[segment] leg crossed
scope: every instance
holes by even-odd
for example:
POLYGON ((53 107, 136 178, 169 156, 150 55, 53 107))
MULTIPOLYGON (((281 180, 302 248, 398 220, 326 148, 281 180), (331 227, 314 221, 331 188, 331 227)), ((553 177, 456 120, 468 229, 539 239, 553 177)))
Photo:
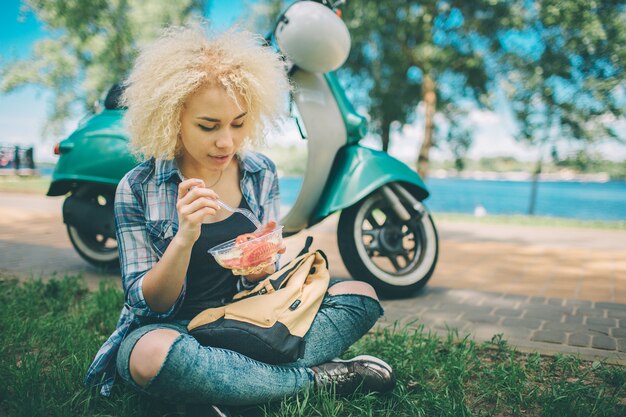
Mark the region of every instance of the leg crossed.
POLYGON ((363 282, 350 280, 338 282, 330 286, 319 310, 308 332, 304 337, 305 344, 304 357, 288 366, 303 366, 310 367, 327 362, 337 357, 372 328, 383 312, 374 289, 368 284, 363 282))
POLYGON ((129 363, 130 374, 134 382, 144 388, 157 374, 161 368, 173 343, 182 334, 172 329, 157 329, 149 332, 142 336, 137 342, 131 353, 129 363))
POLYGON ((378 297, 374 289, 371 285, 363 281, 349 280, 337 282, 328 289, 328 294, 332 296, 342 294, 348 294, 361 295, 366 296, 378 301, 378 297))

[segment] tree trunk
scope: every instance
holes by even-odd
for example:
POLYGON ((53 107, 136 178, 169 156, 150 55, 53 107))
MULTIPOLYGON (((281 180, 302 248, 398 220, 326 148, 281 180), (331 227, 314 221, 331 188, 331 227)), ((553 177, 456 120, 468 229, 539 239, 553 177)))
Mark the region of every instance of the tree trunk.
POLYGON ((385 152, 388 152, 390 137, 390 129, 391 123, 390 123, 385 120, 384 119, 381 129, 382 150, 385 152))
POLYGON ((538 183, 539 177, 542 171, 542 157, 540 157, 538 161, 532 177, 531 190, 529 205, 528 211, 528 215, 533 216, 535 213, 537 199, 538 187, 538 183))
POLYGON ((422 86, 423 98, 426 108, 425 113, 425 124, 424 139, 420 149, 417 164, 417 170, 420 176, 424 179, 428 176, 429 156, 430 149, 433 145, 433 126, 436 104, 435 81, 428 75, 424 75, 423 83, 422 86))

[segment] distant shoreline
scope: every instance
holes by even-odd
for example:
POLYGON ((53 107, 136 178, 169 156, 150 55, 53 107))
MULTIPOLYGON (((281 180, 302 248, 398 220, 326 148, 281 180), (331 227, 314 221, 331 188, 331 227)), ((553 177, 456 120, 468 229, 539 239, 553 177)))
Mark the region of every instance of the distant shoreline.
MULTIPOLYGON (((427 179, 444 179, 467 180, 490 181, 504 181, 527 182, 532 181, 532 174, 523 172, 504 172, 482 171, 471 171, 458 173, 454 171, 438 170, 433 170, 427 179)), ((612 179, 607 173, 566 175, 555 173, 542 173, 539 178, 539 182, 588 182, 593 183, 622 182, 626 181, 622 179, 612 179)), ((279 171, 279 178, 292 179, 302 178, 302 176, 279 171)))
MULTIPOLYGON (((533 177, 531 173, 518 171, 503 172, 491 171, 466 171, 458 172, 453 170, 437 169, 430 172, 428 178, 437 179, 455 179, 468 180, 491 181, 507 181, 524 182, 532 181, 533 177)), ((579 182, 602 183, 613 181, 626 181, 621 179, 612 179, 608 173, 594 173, 584 174, 567 171, 549 173, 541 173, 539 177, 539 182, 579 182)), ((26 169, 21 169, 19 176, 26 177, 44 177, 51 178, 54 167, 43 167, 42 169, 38 168, 34 170, 26 169)), ((0 169, 0 177, 11 177, 16 176, 14 169, 0 169)), ((302 175, 294 174, 279 170, 279 177, 284 178, 302 178, 302 175)))
MULTIPOLYGON (((480 180, 503 181, 533 181, 533 174, 521 171, 500 172, 494 171, 461 171, 461 172, 450 170, 438 169, 429 172, 429 178, 446 179, 463 179, 480 180)), ((582 174, 569 170, 563 170, 557 172, 541 173, 538 179, 541 181, 578 182, 585 182, 604 183, 617 180, 612 180, 607 172, 582 174)))

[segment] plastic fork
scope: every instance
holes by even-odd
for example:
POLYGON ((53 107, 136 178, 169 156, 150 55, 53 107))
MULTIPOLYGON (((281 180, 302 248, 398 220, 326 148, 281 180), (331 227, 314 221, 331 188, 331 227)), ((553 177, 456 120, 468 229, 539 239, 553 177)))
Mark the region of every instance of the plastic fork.
POLYGON ((216 201, 218 205, 227 210, 234 213, 239 213, 243 215, 249 219, 253 223, 257 229, 261 228, 262 224, 260 222, 256 217, 250 210, 241 208, 234 208, 229 205, 221 200, 217 199, 216 201))
MULTIPOLYGON (((229 205, 221 200, 217 199, 216 201, 218 205, 227 210, 233 213, 239 213, 243 215, 247 218, 254 224, 257 229, 261 228, 262 225, 255 215, 248 209, 234 208, 229 205)), ((183 180, 184 182, 187 178, 181 174, 180 174, 182 182, 183 180)), ((196 187, 195 186, 191 186, 190 190, 196 187)))

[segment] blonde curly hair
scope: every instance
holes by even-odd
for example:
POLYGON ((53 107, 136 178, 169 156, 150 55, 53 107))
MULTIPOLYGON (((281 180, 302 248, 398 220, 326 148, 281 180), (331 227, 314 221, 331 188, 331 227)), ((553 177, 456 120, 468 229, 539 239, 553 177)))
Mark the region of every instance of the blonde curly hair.
POLYGON ((168 27, 159 39, 141 50, 134 67, 126 81, 122 102, 128 109, 125 116, 131 138, 131 146, 136 154, 144 158, 174 159, 180 151, 179 133, 181 128, 180 115, 186 99, 200 88, 209 85, 221 85, 240 108, 244 104, 248 112, 247 124, 250 128, 246 144, 262 144, 265 129, 276 127, 285 108, 285 99, 290 88, 284 65, 279 55, 269 48, 261 45, 262 37, 245 31, 229 30, 223 34, 207 37, 200 24, 188 27, 168 27), (245 103, 239 103, 236 97, 241 97, 245 103))

